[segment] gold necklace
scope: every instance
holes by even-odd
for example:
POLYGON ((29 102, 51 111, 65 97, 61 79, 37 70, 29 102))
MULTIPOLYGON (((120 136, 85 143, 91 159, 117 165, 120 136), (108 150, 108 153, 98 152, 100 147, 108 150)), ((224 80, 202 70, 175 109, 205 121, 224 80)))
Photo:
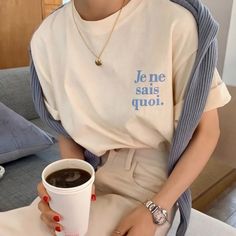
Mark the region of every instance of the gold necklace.
MULTIPOLYGON (((116 18, 110 33, 106 41, 105 42, 104 46, 102 48, 101 52, 97 55, 91 48, 85 39, 76 22, 74 13, 74 9, 72 7, 73 15, 73 19, 76 26, 77 30, 81 37, 88 50, 96 57, 95 62, 95 63, 97 66, 101 66, 103 64, 101 58, 102 55, 109 42, 115 27, 121 14, 122 10, 124 6, 125 0, 123 0, 122 6, 116 18)), ((73 3, 74 5, 74 2, 73 3)))

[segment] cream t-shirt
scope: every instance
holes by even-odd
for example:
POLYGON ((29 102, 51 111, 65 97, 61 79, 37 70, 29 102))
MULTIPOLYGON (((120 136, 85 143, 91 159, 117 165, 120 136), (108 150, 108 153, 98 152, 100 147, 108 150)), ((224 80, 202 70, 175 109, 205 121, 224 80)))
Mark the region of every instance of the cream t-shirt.
MULTIPOLYGON (((184 93, 192 69, 198 46, 198 38, 196 22, 191 12, 178 4, 165 0, 131 0, 124 8, 110 40, 102 56, 103 66, 99 67, 94 64, 95 57, 88 49, 77 31, 76 23, 90 47, 98 54, 106 41, 118 12, 104 19, 97 21, 86 21, 82 19, 75 9, 73 2, 70 2, 46 18, 34 34, 31 43, 32 55, 45 98, 46 105, 49 111, 56 120, 61 120, 62 124, 70 136, 79 144, 98 156, 103 155, 107 150, 117 148, 153 148, 160 149, 163 143, 170 143, 181 111, 184 93), (74 22, 73 11, 75 18, 74 22)), ((220 107, 229 102, 230 96, 226 87, 220 78, 216 68, 211 89, 206 105, 205 111, 220 107)))

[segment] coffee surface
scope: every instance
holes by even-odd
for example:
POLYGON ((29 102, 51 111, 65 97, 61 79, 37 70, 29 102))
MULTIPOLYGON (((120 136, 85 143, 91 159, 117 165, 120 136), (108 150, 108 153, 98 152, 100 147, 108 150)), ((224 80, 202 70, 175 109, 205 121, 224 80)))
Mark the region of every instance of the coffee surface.
POLYGON ((87 182, 91 177, 90 173, 84 170, 76 168, 67 168, 65 169, 59 170, 52 173, 46 177, 46 181, 50 184, 57 187, 64 188, 69 188, 79 186, 87 182))

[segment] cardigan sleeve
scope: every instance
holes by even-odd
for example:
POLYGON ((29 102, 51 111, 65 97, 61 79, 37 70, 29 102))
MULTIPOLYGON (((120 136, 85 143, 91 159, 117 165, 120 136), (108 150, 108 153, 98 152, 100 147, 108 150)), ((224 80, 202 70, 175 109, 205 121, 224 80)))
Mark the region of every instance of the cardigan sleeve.
MULTIPOLYGON (((179 119, 183 105, 184 101, 184 95, 188 82, 189 78, 190 78, 193 65, 195 61, 196 56, 196 52, 194 52, 182 65, 179 69, 174 76, 174 85, 173 89, 174 97, 174 119, 176 123, 179 119)), ((227 88, 225 84, 220 77, 220 76, 216 67, 215 69, 210 90, 209 92, 206 104, 204 110, 204 112, 221 107, 227 104, 231 99, 231 97, 227 88)))

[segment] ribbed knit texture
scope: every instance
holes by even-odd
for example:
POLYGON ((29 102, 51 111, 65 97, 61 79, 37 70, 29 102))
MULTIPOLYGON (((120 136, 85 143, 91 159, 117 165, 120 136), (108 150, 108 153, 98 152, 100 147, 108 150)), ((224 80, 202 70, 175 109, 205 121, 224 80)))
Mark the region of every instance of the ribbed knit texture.
MULTIPOLYGON (((216 35, 218 31, 218 25, 215 21, 207 8, 198 0, 171 0, 172 2, 180 4, 191 12, 195 18, 198 26, 198 50, 195 61, 185 94, 185 99, 183 107, 177 127, 173 137, 168 163, 168 175, 172 172, 174 168, 188 144, 200 120, 200 118, 204 110, 211 85, 218 55, 216 35)), ((177 202, 178 202, 181 219, 181 221, 178 227, 176 235, 181 236, 185 235, 189 222, 192 202, 190 189, 187 189, 180 197, 177 202)))
MULTIPOLYGON (((193 66, 191 74, 185 94, 184 102, 181 114, 173 137, 168 162, 168 175, 170 175, 185 149, 186 149, 199 122, 205 107, 208 95, 210 90, 218 55, 216 35, 218 31, 218 23, 213 18, 207 7, 203 5, 200 0, 169 0, 184 7, 192 13, 196 20, 198 27, 198 49, 195 62, 193 66)), ((69 135, 63 127, 60 121, 55 121, 48 111, 44 103, 43 94, 36 71, 34 65, 33 60, 31 60, 31 83, 33 99, 36 109, 42 120, 59 133, 69 137, 69 135)), ((180 213, 180 222, 176 234, 178 236, 184 236, 186 232, 189 222, 192 203, 190 188, 188 188, 179 198, 177 201, 180 213)), ((99 163, 99 158, 87 150, 84 153, 87 161, 91 163, 96 168, 99 163)))

